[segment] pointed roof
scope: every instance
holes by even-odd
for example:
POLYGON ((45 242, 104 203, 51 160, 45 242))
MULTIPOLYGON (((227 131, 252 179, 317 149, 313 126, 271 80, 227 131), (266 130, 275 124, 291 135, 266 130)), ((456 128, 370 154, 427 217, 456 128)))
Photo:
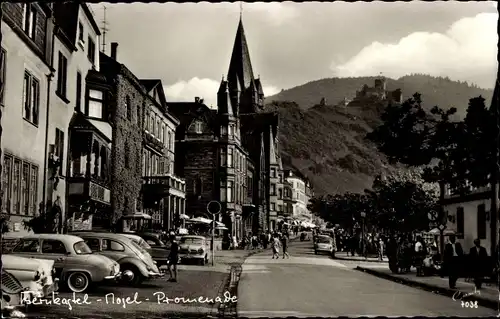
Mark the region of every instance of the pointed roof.
POLYGON ((161 81, 162 80, 156 79, 139 79, 140 83, 144 86, 148 93, 152 91, 161 81))
POLYGON ((278 165, 276 149, 275 148, 275 142, 272 134, 270 134, 270 164, 273 165, 278 165))
POLYGON ((254 80, 258 94, 264 95, 263 89, 262 86, 260 79, 261 78, 259 78, 254 80))
POLYGON ((252 67, 248 48, 244 30, 242 20, 240 19, 236 35, 232 53, 230 63, 228 74, 227 76, 229 84, 231 90, 235 90, 238 82, 241 85, 242 91, 250 87, 254 80, 253 70, 252 67))
POLYGON ((218 103, 217 101, 218 112, 221 114, 228 114, 232 116, 233 114, 233 110, 229 92, 228 87, 228 82, 223 80, 222 80, 219 88, 218 95, 218 103))

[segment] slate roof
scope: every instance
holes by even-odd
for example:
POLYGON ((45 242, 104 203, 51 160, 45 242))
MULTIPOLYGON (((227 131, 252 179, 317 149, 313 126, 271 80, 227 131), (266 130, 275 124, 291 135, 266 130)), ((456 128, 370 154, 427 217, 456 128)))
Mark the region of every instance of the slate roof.
POLYGON ((242 21, 240 18, 232 53, 227 78, 230 87, 230 91, 237 90, 238 82, 240 85, 243 92, 253 84, 254 78, 250 57, 242 21))

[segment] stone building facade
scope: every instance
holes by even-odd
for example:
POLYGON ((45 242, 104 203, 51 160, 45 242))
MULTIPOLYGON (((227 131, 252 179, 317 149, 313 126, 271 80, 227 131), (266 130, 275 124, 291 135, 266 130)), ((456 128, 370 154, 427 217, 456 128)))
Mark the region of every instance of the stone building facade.
POLYGON ((4 87, 0 100, 2 111, 2 191, 2 215, 5 215, 10 232, 26 233, 22 223, 38 213, 40 204, 44 197, 44 173, 47 161, 46 157, 45 140, 48 100, 48 92, 54 72, 51 63, 51 52, 53 37, 52 5, 48 3, 6 3, 2 3, 3 13, 1 24, 2 36, 0 60, 2 64, 0 77, 4 87))
POLYGON ((185 181, 174 174, 175 156, 175 131, 180 121, 169 112, 161 80, 148 79, 140 81, 148 94, 145 100, 145 113, 143 123, 142 172, 143 181, 142 194, 143 212, 153 217, 152 227, 158 229, 174 229, 181 226, 180 216, 185 213, 185 181))
POLYGON ((181 120, 176 132, 176 173, 186 179, 186 210, 189 214, 206 216, 206 204, 212 200, 220 201, 222 208, 220 219, 228 228, 227 235, 241 239, 245 233, 259 233, 273 229, 277 215, 279 179, 274 176, 272 184, 270 176, 271 166, 276 169, 277 175, 280 168, 280 161, 277 154, 278 114, 264 111, 264 94, 260 79, 254 78, 243 26, 240 19, 226 80, 222 79, 217 95, 217 110, 209 109, 198 97, 194 102, 169 103, 170 110, 181 120), (273 195, 274 211, 270 213, 271 203, 269 195, 273 183, 277 195, 273 195))

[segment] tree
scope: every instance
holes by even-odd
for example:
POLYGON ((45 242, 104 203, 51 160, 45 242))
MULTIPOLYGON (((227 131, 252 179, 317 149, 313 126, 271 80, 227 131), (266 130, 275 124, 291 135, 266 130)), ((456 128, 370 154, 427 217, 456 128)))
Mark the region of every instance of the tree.
POLYGON ((31 219, 27 221, 23 221, 23 224, 26 229, 35 233, 57 233, 60 225, 62 216, 60 207, 58 205, 54 205, 51 201, 48 201, 45 206, 42 201, 39 205, 39 214, 31 219))
POLYGON ((389 105, 384 111, 381 117, 383 123, 373 131, 367 135, 368 139, 375 143, 379 151, 385 154, 392 163, 398 162, 409 167, 419 167, 423 169, 423 177, 426 182, 440 182, 448 184, 459 193, 467 193, 469 189, 469 182, 473 186, 479 187, 487 185, 493 162, 492 150, 488 145, 495 128, 491 111, 486 108, 482 97, 470 99, 466 117, 463 121, 451 120, 452 116, 456 113, 456 108, 444 110, 436 106, 429 111, 425 110, 421 104, 421 95, 417 93, 400 105, 389 105))

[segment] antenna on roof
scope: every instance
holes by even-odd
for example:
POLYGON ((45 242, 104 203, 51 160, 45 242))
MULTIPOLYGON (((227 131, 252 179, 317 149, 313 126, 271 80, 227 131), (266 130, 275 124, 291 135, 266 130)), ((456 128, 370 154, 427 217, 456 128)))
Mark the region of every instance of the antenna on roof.
POLYGON ((109 31, 108 27, 108 23, 106 17, 106 11, 107 9, 105 5, 103 3, 102 7, 103 5, 104 14, 102 22, 103 39, 102 44, 102 52, 105 53, 106 53, 106 37, 107 31, 109 31))

